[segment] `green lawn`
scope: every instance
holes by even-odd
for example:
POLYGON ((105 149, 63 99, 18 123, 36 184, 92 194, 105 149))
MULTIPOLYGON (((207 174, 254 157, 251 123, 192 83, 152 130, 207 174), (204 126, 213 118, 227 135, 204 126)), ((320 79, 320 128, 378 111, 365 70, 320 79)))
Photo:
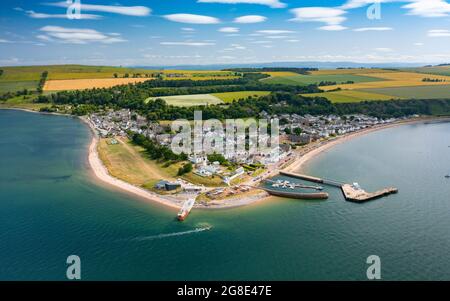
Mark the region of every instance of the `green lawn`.
POLYGON ((261 80, 266 83, 274 84, 297 85, 302 85, 317 84, 323 81, 334 82, 338 84, 349 81, 352 81, 356 83, 363 82, 382 81, 378 78, 358 75, 348 74, 333 74, 329 75, 305 75, 287 76, 273 77, 261 80))
POLYGON ((245 99, 249 97, 259 97, 264 96, 270 94, 270 92, 268 91, 242 91, 238 92, 232 92, 218 93, 210 94, 220 99, 224 102, 226 103, 230 103, 234 101, 235 100, 245 99))
POLYGON ((450 98, 450 85, 436 85, 432 86, 425 86, 403 87, 379 88, 369 89, 365 89, 362 91, 373 93, 379 93, 403 98, 426 99, 431 99, 450 98))
POLYGON ((224 102, 219 98, 210 94, 197 94, 195 95, 179 95, 175 96, 153 97, 149 98, 145 101, 147 101, 160 98, 165 100, 167 104, 175 106, 185 107, 192 106, 220 104, 224 102))

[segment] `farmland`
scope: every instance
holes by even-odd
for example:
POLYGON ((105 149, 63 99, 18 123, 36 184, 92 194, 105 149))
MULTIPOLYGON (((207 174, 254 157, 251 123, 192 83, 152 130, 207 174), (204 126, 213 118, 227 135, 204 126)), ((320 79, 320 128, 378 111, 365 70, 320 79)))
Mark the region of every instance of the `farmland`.
POLYGON ((26 88, 31 90, 36 88, 41 75, 44 71, 48 72, 47 84, 43 89, 47 91, 72 90, 94 88, 103 88, 123 84, 140 82, 158 77, 162 79, 171 80, 189 79, 196 80, 231 79, 240 77, 235 72, 223 71, 195 71, 173 70, 150 70, 139 68, 132 68, 97 66, 67 65, 53 65, 51 66, 35 66, 13 67, 0 67, 3 73, 0 77, 0 93, 9 92, 14 92, 26 88))
POLYGON ((96 88, 107 88, 119 85, 134 83, 142 82, 150 79, 147 78, 100 78, 98 79, 82 79, 60 80, 51 80, 47 81, 44 87, 44 91, 50 91, 73 90, 80 90, 96 88))
POLYGON ((375 93, 379 93, 383 94, 390 95, 402 98, 421 99, 431 99, 450 98, 450 85, 441 85, 437 86, 427 86, 405 87, 378 88, 374 89, 365 89, 364 92, 375 93))
POLYGON ((10 92, 14 92, 26 89, 30 91, 37 89, 38 81, 31 80, 29 81, 0 81, 0 94, 3 93, 10 92))
POLYGON ((357 83, 378 81, 381 79, 373 77, 364 75, 346 74, 326 74, 324 75, 305 75, 285 76, 281 76, 264 79, 262 81, 266 83, 274 84, 297 85, 303 85, 318 84, 321 82, 331 82, 342 83, 350 81, 357 83))
POLYGON ((270 92, 266 91, 242 91, 238 92, 233 92, 217 93, 211 94, 214 96, 220 99, 224 102, 227 103, 232 102, 236 100, 243 99, 245 99, 249 97, 257 97, 264 96, 270 94, 270 92))
POLYGON ((185 107, 194 106, 207 105, 227 103, 233 102, 234 100, 245 99, 249 97, 258 97, 270 94, 270 91, 241 91, 237 92, 229 92, 209 94, 180 95, 173 96, 153 97, 149 98, 148 100, 156 99, 160 98, 165 100, 167 104, 175 106, 185 107))
POLYGON ((370 73, 370 75, 374 77, 378 77, 377 81, 366 82, 362 82, 351 84, 344 84, 328 86, 321 87, 321 89, 325 91, 334 90, 338 88, 351 90, 355 90, 377 88, 400 87, 429 86, 450 85, 450 76, 443 76, 437 75, 431 76, 426 74, 422 74, 410 72, 383 72, 381 73, 370 73), (441 80, 441 82, 426 82, 422 81, 426 78, 430 78, 438 80, 441 80))
POLYGON ((166 103, 170 105, 182 107, 197 106, 203 105, 220 104, 224 102, 219 98, 210 94, 197 94, 195 95, 182 95, 172 96, 156 97, 152 97, 146 100, 147 101, 157 99, 163 99, 166 103))
POLYGON ((374 93, 370 91, 343 90, 339 91, 307 94, 303 94, 302 96, 309 97, 324 97, 334 103, 346 103, 366 101, 379 100, 389 100, 402 98, 403 97, 390 96, 391 94, 374 93))

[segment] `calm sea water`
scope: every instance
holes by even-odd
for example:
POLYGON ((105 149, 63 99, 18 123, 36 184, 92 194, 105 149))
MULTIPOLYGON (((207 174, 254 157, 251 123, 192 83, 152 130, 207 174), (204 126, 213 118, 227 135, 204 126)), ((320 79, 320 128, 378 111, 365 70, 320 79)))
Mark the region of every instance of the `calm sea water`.
POLYGON ((365 279, 368 255, 376 254, 382 259, 382 278, 403 280, 424 279, 450 279, 450 181, 443 176, 450 172, 450 124, 408 125, 373 133, 338 146, 318 157, 307 166, 309 174, 351 182, 357 181, 368 191, 392 185, 399 188, 400 194, 364 204, 346 203, 338 189, 326 187, 331 197, 326 201, 273 200, 243 208, 211 211, 194 210, 185 223, 175 222, 176 211, 149 203, 97 183, 90 176, 86 160, 90 134, 88 128, 78 120, 60 116, 47 116, 23 112, 0 110, 0 280, 65 280, 66 258, 73 254, 80 256, 83 280, 241 280, 251 279, 274 280, 338 280, 365 279), (196 230, 206 224, 213 226, 209 231, 196 230))

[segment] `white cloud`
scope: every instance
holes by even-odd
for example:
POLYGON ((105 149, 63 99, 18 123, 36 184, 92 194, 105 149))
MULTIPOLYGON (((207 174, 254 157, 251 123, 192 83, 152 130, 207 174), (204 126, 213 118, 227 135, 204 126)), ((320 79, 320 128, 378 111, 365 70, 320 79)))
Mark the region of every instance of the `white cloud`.
POLYGON ((381 48, 375 48, 375 51, 380 52, 393 52, 393 49, 389 48, 385 48, 379 47, 381 48))
POLYGON ((233 22, 236 23, 246 24, 257 23, 265 22, 267 19, 267 17, 258 15, 245 15, 247 16, 243 16, 235 18, 233 22))
POLYGON ((9 41, 4 39, 0 39, 0 43, 12 43, 9 41))
POLYGON ((417 0, 412 3, 403 6, 403 8, 409 9, 409 15, 416 15, 424 17, 442 17, 449 16, 450 12, 450 4, 443 0, 417 0))
POLYGON ((341 31, 347 29, 347 27, 340 25, 325 25, 327 26, 323 26, 318 28, 319 30, 330 31, 341 31))
POLYGON ((416 42, 418 43, 414 43, 414 46, 424 46, 424 43, 420 42, 416 42))
POLYGON ((288 36, 280 35, 275 35, 271 36, 267 36, 264 38, 273 39, 284 39, 288 38, 288 36))
POLYGON ((214 46, 215 44, 216 43, 206 42, 162 42, 159 44, 166 46, 190 46, 197 47, 210 46, 214 46))
POLYGON ((239 32, 239 28, 233 27, 224 27, 222 29, 221 27, 218 31, 220 32, 227 33, 235 33, 239 32))
POLYGON ((196 30, 194 28, 184 27, 180 29, 183 31, 189 32, 193 32, 196 30))
MULTIPOLYGON (((27 11, 26 12, 26 13, 29 17, 37 19, 46 19, 53 18, 64 19, 68 19, 68 18, 67 14, 52 14, 38 13, 31 10, 27 11)), ((80 14, 79 19, 86 19, 95 20, 103 18, 101 17, 103 16, 88 14, 80 14)))
POLYGON ((296 8, 291 10, 295 17, 290 21, 305 22, 320 22, 328 25, 318 28, 324 30, 340 30, 347 29, 339 24, 343 23, 347 18, 343 16, 347 13, 345 10, 337 8, 325 7, 306 7, 302 8, 296 8))
POLYGON ((287 6, 286 4, 281 2, 278 0, 198 0, 198 3, 212 3, 233 4, 255 4, 264 5, 268 6, 272 8, 283 8, 287 6))
MULTIPOLYGON (((402 8, 408 9, 408 15, 415 15, 425 17, 442 17, 450 15, 450 5, 447 1, 443 0, 376 0, 380 3, 395 3, 393 2, 403 3, 407 2, 408 4, 403 5, 402 8)), ((373 4, 375 0, 349 0, 344 4, 340 8, 345 10, 350 9, 358 8, 373 4)))
POLYGON ((125 40, 115 33, 111 34, 102 33, 92 29, 88 29, 68 28, 57 26, 44 26, 39 30, 45 33, 37 36, 39 39, 47 41, 52 41, 64 43, 77 44, 85 44, 93 42, 97 42, 107 44, 115 43, 120 42, 124 42, 125 40))
POLYGON ((390 31, 394 29, 390 27, 366 27, 364 28, 358 28, 353 30, 353 31, 358 32, 375 31, 390 31))
POLYGON ((260 34, 275 35, 284 34, 295 33, 294 31, 286 30, 259 30, 256 32, 260 34))
POLYGON ((286 42, 292 43, 296 43, 301 41, 297 39, 288 39, 290 40, 286 40, 286 42))
POLYGON ((358 8, 363 7, 369 5, 371 5, 375 3, 375 1, 379 3, 399 2, 406 2, 409 0, 348 0, 345 4, 340 7, 342 9, 346 9, 344 10, 358 8))
POLYGON ((215 24, 220 23, 220 20, 216 18, 208 16, 191 14, 172 14, 168 15, 165 15, 164 18, 171 21, 175 22, 193 24, 215 24))
POLYGON ((271 41, 259 40, 261 41, 256 41, 250 42, 253 44, 270 44, 273 42, 271 41))
MULTIPOLYGON (((150 15, 152 10, 150 8, 143 6, 136 6, 102 5, 97 5, 81 3, 81 11, 91 11, 111 13, 132 16, 137 16, 141 17, 150 15)), ((46 3, 46 5, 68 8, 71 4, 64 1, 60 2, 52 3, 46 3)))
POLYGON ((432 30, 429 30, 428 32, 428 36, 431 37, 450 37, 450 30, 442 29, 436 29, 432 30))

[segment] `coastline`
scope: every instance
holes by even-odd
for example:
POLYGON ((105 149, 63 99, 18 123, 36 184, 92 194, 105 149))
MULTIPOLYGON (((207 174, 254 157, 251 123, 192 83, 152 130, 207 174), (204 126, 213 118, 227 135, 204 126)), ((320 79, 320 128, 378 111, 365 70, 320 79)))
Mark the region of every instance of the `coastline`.
POLYGON ((340 136, 330 140, 322 141, 318 142, 313 145, 307 145, 303 148, 296 154, 297 158, 294 163, 291 164, 282 170, 287 172, 302 171, 307 162, 313 159, 318 155, 328 150, 337 145, 358 137, 374 132, 399 126, 403 125, 420 123, 429 122, 450 122, 450 117, 420 117, 415 119, 403 120, 388 124, 379 125, 374 127, 368 128, 340 136))
MULTIPOLYGON (((89 144, 87 161, 92 175, 95 179, 112 187, 139 197, 144 200, 163 205, 175 209, 179 209, 183 206, 183 201, 177 199, 165 197, 149 191, 116 178, 110 175, 106 167, 103 163, 98 154, 97 147, 99 140, 96 130, 86 117, 75 116, 66 114, 42 112, 19 108, 0 108, 1 109, 19 110, 34 113, 63 116, 76 117, 83 123, 89 127, 92 137, 91 143, 89 144)), ((450 117, 421 117, 416 119, 403 120, 398 122, 376 126, 340 136, 333 139, 313 143, 305 146, 296 152, 293 162, 280 170, 289 172, 301 171, 305 164, 316 157, 316 156, 337 145, 358 137, 377 131, 402 125, 426 122, 450 122, 450 117)), ((238 197, 221 201, 217 201, 209 205, 197 204, 193 208, 200 209, 225 209, 252 205, 269 199, 273 197, 264 192, 255 195, 243 197, 238 197)))

